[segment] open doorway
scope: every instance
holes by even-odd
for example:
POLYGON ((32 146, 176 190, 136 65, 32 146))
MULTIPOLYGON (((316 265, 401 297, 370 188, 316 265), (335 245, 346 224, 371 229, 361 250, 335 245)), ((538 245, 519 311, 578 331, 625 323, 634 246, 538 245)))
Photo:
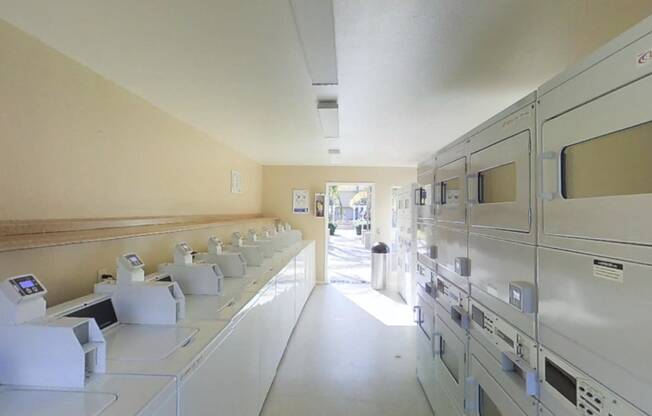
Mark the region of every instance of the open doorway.
POLYGON ((373 236, 372 232, 374 220, 374 183, 326 183, 326 235, 327 240, 325 257, 326 261, 326 281, 332 283, 361 284, 369 283, 371 276, 371 257, 370 252, 373 236))

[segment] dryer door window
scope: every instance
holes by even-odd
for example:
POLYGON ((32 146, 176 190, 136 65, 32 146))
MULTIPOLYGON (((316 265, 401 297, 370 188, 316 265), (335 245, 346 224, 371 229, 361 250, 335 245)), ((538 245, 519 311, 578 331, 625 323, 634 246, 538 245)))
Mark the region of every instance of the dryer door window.
POLYGON ((458 408, 462 408, 464 399, 466 343, 458 338, 445 321, 446 316, 436 315, 444 308, 436 307, 435 340, 437 378, 453 401, 458 408))
POLYGON ((480 385, 479 390, 479 406, 478 408, 479 412, 479 416, 504 416, 500 411, 495 403, 491 399, 484 389, 480 385))
POLYGON ((444 337, 441 341, 442 342, 441 349, 441 355, 442 361, 444 365, 447 369, 449 373, 456 383, 459 383, 460 367, 460 360, 458 355, 455 350, 455 346, 448 343, 444 337))
POLYGON ((562 190, 562 197, 568 199, 606 197, 625 195, 652 194, 652 122, 646 123, 568 146, 563 149, 561 154, 562 190))
POLYGON ((503 203, 515 202, 517 193, 516 186, 517 180, 516 165, 513 161, 499 166, 482 171, 478 173, 478 204, 503 203))

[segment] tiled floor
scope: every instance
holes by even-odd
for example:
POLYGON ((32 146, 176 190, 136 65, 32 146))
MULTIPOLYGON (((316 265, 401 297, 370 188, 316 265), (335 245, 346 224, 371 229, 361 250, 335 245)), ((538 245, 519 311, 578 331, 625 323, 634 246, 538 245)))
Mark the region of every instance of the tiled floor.
POLYGON ((412 323, 410 310, 399 298, 373 291, 365 284, 333 284, 316 287, 293 334, 262 412, 262 416, 372 416, 433 416, 415 376, 415 328, 412 323))

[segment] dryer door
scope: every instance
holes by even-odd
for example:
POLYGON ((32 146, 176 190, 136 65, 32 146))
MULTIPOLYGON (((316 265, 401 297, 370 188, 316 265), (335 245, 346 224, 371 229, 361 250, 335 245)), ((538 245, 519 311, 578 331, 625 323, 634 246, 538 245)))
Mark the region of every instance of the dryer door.
MULTIPOLYGON (((469 396, 467 406, 467 414, 477 416, 528 416, 505 392, 494 378, 490 374, 487 370, 475 357, 471 357, 469 365, 469 372, 470 376, 467 382, 469 390, 469 396)), ((533 406, 535 414, 536 414, 536 406, 533 406)))
POLYGON ((437 168, 436 174, 437 182, 435 188, 436 214, 436 222, 443 223, 465 225, 466 221, 466 158, 462 157, 441 167, 437 168))
MULTIPOLYGON (((433 339, 436 369, 436 378, 458 409, 464 409, 464 393, 466 366, 465 367, 466 349, 466 340, 459 339, 454 331, 449 327, 444 316, 437 314, 435 325, 436 329, 433 339)), ((438 306, 437 311, 441 310, 438 306)))
POLYGON ((545 235, 652 246, 652 221, 649 214, 652 210, 652 113, 650 103, 652 92, 652 76, 648 76, 557 117, 545 121, 542 126, 540 163, 541 191, 543 214, 543 231, 545 235))
POLYGON ((530 160, 531 138, 530 131, 527 130, 474 153, 470 155, 469 166, 468 184, 469 188, 470 224, 477 232, 481 232, 484 228, 497 229, 526 233, 530 231, 530 208, 531 194, 530 189, 531 177, 530 173, 531 167, 530 160))
POLYGON ((564 358, 639 407, 648 410, 652 409, 652 398, 649 393, 652 389, 652 363, 648 357, 652 343, 652 317, 650 313, 650 294, 652 290, 652 266, 560 250, 539 247, 538 252, 539 314, 539 341, 553 351, 562 351, 564 358))

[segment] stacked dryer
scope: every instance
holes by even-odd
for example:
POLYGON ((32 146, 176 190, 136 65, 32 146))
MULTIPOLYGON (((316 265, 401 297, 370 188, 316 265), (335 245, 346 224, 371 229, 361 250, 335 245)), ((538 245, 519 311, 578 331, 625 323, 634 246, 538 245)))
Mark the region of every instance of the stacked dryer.
POLYGON ((465 394, 466 360, 468 345, 469 315, 469 284, 468 280, 469 266, 467 249, 466 176, 467 158, 465 141, 459 141, 439 152, 436 157, 434 196, 435 209, 434 240, 434 253, 437 263, 435 282, 435 316, 433 346, 435 358, 435 375, 438 392, 434 406, 435 414, 460 415, 464 413, 465 394))
MULTIPOLYGON (((437 415, 514 416, 652 416, 652 238, 652 16, 548 83, 437 153, 435 161, 434 218, 430 231, 429 259, 435 259, 434 286, 419 291, 416 317, 422 332, 430 334, 433 371, 427 373, 421 359, 416 370, 437 415)), ((417 246, 419 259, 424 258, 424 243, 417 246)), ((426 354, 419 346, 419 359, 426 354)))
POLYGON ((435 379, 434 338, 434 309, 435 305, 433 284, 436 274, 436 266, 434 240, 434 214, 433 197, 435 174, 434 156, 418 165, 417 172, 418 183, 414 191, 413 204, 416 210, 416 247, 411 248, 416 254, 416 288, 414 302, 415 321, 418 326, 416 333, 417 357, 417 377, 423 388, 432 407, 437 402, 436 395, 437 384, 435 379))
POLYGON ((538 391, 536 313, 536 229, 533 212, 535 205, 535 107, 536 93, 532 93, 467 134, 463 139, 467 146, 468 168, 467 180, 469 281, 471 298, 469 307, 471 314, 466 407, 468 414, 498 414, 516 416, 536 416, 538 391))
POLYGON ((615 416, 652 414, 652 308, 652 164, 652 18, 648 18, 599 50, 586 60, 545 84, 539 89, 538 132, 540 190, 538 232, 539 325, 541 388, 541 414, 560 416, 570 414, 615 416))

